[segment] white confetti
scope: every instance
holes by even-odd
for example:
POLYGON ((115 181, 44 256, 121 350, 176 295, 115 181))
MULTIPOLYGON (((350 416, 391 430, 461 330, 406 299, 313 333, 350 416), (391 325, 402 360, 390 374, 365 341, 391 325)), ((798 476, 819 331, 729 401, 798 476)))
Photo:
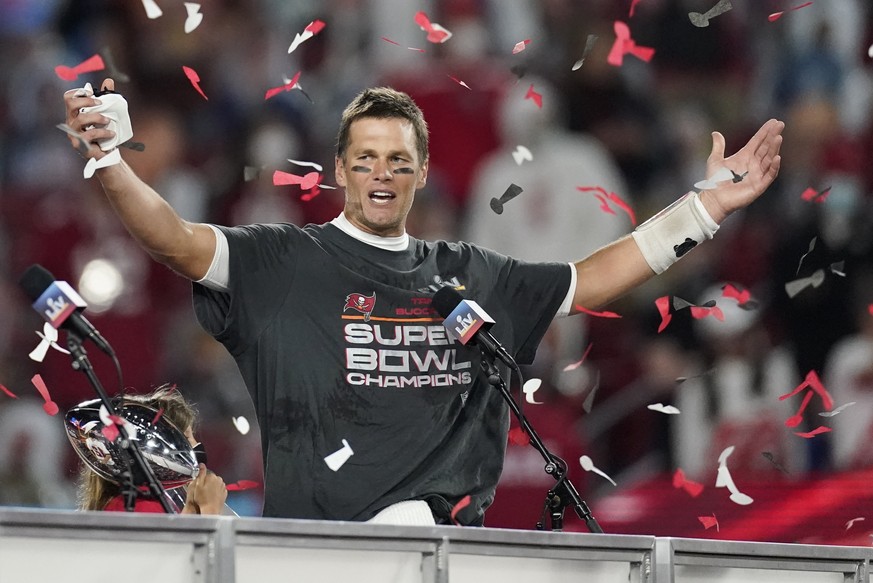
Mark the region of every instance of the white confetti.
MULTIPOLYGON (((294 160, 295 159, 287 159, 288 162, 295 164, 300 166, 311 167, 319 172, 323 172, 323 167, 319 164, 314 162, 294 160)), ((289 79, 286 83, 291 83, 289 79)))
POLYGON ((785 284, 785 290, 789 297, 792 298, 808 287, 818 288, 823 282, 825 278, 824 270, 818 268, 811 276, 790 281, 785 284))
POLYGON ((664 405, 661 403, 655 403, 647 406, 648 409, 666 414, 679 414, 681 410, 671 405, 664 405))
POLYGON ((715 487, 726 487, 731 493, 729 499, 739 505, 750 505, 754 500, 749 496, 739 491, 735 484, 731 475, 727 467, 727 459, 734 451, 734 446, 730 446, 723 450, 718 459, 719 464, 715 487))
POLYGON ((154 0, 142 0, 143 5, 145 9, 147 17, 150 19, 154 19, 158 18, 163 14, 161 9, 154 0))
POLYGON ((850 520, 846 522, 845 529, 847 530, 853 526, 855 522, 862 521, 866 520, 865 519, 864 517, 857 517, 850 520))
POLYGON ((614 486, 618 485, 605 473, 599 469, 594 466, 593 462, 590 457, 586 455, 582 455, 579 459, 581 467, 586 471, 591 471, 603 477, 609 481, 614 486))
POLYGON ((533 159, 532 154, 529 149, 524 146, 518 145, 516 149, 512 154, 514 160, 519 167, 524 161, 532 161, 533 159))
POLYGON ((527 403, 534 404, 543 404, 534 399, 534 394, 540 387, 542 383, 541 379, 536 378, 532 378, 525 382, 522 389, 525 395, 525 399, 527 403))
POLYGON ((838 414, 844 410, 856 404, 857 403, 853 401, 842 405, 833 410, 820 412, 817 414, 823 417, 832 417, 838 414))
POLYGON ((339 450, 325 457, 324 459, 329 468, 335 472, 339 470, 354 453, 346 439, 342 439, 343 447, 339 450))
POLYGON ((189 2, 185 2, 184 5, 187 11, 187 17, 184 26, 184 31, 186 34, 191 32, 197 28, 201 23, 203 18, 203 14, 199 12, 201 4, 189 2))
POLYGON ((90 158, 86 164, 83 172, 84 178, 88 179, 92 177, 97 169, 119 164, 121 161, 120 151, 116 148, 99 160, 95 158, 90 158))
POLYGON ((41 339, 40 343, 29 353, 29 357, 36 362, 42 362, 47 354, 49 348, 53 348, 65 354, 70 354, 69 351, 57 344, 58 336, 58 331, 46 321, 43 326, 43 333, 35 332, 41 339))
POLYGON ((250 431, 250 425, 246 417, 242 416, 237 417, 233 417, 232 420, 235 427, 240 434, 245 435, 250 431))
POLYGON ((718 183, 733 179, 733 174, 731 170, 725 167, 721 167, 713 176, 708 179, 695 183, 693 188, 700 190, 712 189, 717 187, 718 183))

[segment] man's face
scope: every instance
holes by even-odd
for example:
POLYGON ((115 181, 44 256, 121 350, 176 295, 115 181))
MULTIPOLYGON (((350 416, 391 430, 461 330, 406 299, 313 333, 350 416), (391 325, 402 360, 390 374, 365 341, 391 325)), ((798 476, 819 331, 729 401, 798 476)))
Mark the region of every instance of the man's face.
POLYGON ((427 161, 418 160, 414 130, 410 122, 399 118, 360 118, 350 125, 349 142, 343 159, 336 157, 335 168, 337 184, 345 188, 346 194, 344 214, 351 223, 363 231, 380 236, 399 236, 405 232, 405 221, 413 202, 415 191, 425 185, 427 174, 427 161))

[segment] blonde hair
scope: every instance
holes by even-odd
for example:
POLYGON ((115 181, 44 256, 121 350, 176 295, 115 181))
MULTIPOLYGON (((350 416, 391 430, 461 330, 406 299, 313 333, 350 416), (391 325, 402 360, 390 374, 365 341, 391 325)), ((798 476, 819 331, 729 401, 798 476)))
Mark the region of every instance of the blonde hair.
MULTIPOLYGON (((194 408, 183 398, 174 385, 165 384, 144 395, 126 394, 122 396, 123 401, 121 406, 130 403, 137 403, 163 411, 162 416, 182 432, 193 427, 196 416, 194 408)), ((86 463, 81 463, 78 481, 77 496, 80 510, 103 510, 110 501, 121 493, 121 485, 106 479, 96 473, 86 463)))

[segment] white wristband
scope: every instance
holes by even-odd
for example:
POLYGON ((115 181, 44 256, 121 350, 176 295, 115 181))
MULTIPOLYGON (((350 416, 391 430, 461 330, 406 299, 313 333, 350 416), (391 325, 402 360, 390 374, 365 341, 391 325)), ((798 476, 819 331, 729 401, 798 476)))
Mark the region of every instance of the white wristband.
POLYGON ((660 274, 691 249, 704 240, 712 238, 719 227, 707 211, 696 192, 689 192, 651 218, 640 225, 632 233, 633 237, 648 264, 656 274, 660 274))

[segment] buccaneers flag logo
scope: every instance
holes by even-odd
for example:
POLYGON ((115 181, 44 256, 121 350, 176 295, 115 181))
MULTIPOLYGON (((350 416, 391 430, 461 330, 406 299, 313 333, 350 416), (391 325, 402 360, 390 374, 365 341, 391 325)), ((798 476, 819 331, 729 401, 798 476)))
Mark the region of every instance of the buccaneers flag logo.
POLYGON ((357 293, 352 293, 347 295, 343 312, 349 309, 353 309, 363 314, 364 316, 364 321, 368 321, 375 305, 376 298, 375 291, 371 296, 367 296, 357 293))

